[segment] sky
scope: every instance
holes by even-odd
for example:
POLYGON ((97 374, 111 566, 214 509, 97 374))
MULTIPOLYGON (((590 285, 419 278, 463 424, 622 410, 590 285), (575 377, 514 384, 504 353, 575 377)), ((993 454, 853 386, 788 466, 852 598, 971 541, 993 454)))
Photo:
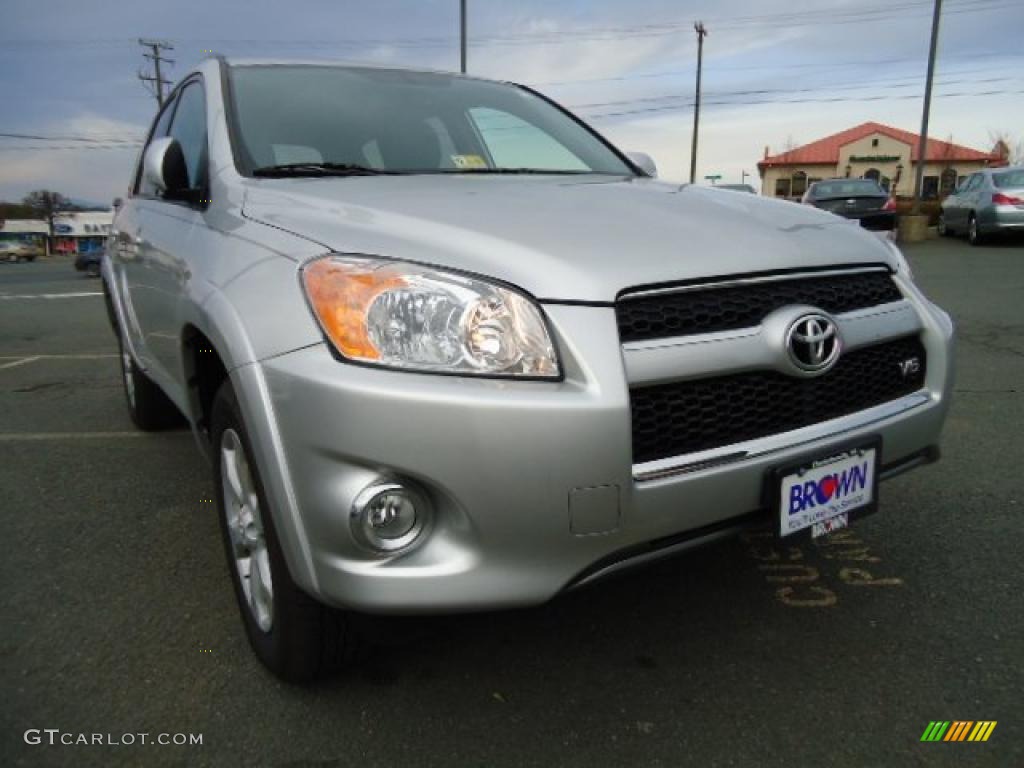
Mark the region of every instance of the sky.
MULTIPOLYGON (((696 53, 695 20, 706 25, 697 179, 719 174, 722 183, 758 182, 756 164, 768 146, 773 153, 871 120, 919 132, 933 0, 468 0, 469 73, 530 84, 577 113, 623 150, 649 152, 664 179, 685 181, 689 174, 696 53)), ((210 51, 226 55, 338 59, 353 62, 458 70, 458 0, 130 0, 4 0, 0 10, 0 133, 46 137, 27 139, 0 136, 0 200, 14 201, 34 189, 49 188, 80 200, 106 202, 125 191, 138 148, 131 144, 144 136, 157 104, 136 74, 149 67, 137 38, 162 38, 174 44, 168 76, 175 82, 210 51)), ((1024 143, 1024 46, 1024 0, 944 0, 930 128, 930 135, 988 151, 997 132, 1024 143)))

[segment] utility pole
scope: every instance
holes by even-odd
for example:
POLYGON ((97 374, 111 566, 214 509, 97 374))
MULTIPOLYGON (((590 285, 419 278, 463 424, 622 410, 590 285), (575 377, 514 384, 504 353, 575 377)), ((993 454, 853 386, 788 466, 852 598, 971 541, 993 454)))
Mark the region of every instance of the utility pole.
POLYGON ((460 70, 464 75, 467 71, 467 0, 460 0, 460 70))
POLYGON ((941 12, 941 0, 935 0, 934 6, 924 100, 921 131, 919 137, 913 201, 911 215, 919 215, 921 206, 921 193, 923 181, 923 176, 926 160, 928 127, 930 111, 930 105, 941 12))
POLYGON ((151 53, 144 53, 143 57, 153 61, 154 73, 150 75, 140 70, 137 75, 141 82, 153 84, 153 92, 158 102, 158 106, 162 107, 164 102, 164 85, 170 85, 170 81, 162 77, 161 63, 173 64, 174 60, 163 58, 161 52, 167 50, 173 50, 174 46, 163 40, 141 39, 137 41, 142 47, 151 49, 151 53))
POLYGON ((694 25, 698 42, 698 54, 697 61, 695 106, 691 153, 690 175, 689 180, 691 184, 695 183, 699 123, 701 96, 702 56, 703 40, 707 32, 702 22, 698 21, 694 25))

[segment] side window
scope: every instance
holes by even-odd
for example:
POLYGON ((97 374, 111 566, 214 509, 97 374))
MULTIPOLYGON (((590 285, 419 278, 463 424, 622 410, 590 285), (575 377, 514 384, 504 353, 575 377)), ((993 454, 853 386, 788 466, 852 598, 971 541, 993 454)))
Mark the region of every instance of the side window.
POLYGON ((178 104, 168 135, 176 139, 181 146, 188 174, 190 188, 205 187, 207 179, 207 134, 205 100, 202 85, 197 81, 186 86, 179 97, 178 104))
POLYGON ((156 191, 149 188, 143 177, 143 163, 142 159, 150 143, 156 139, 165 137, 174 111, 175 98, 170 98, 164 106, 156 119, 152 132, 140 158, 133 189, 134 194, 153 195, 156 191))
POLYGON ((981 180, 981 174, 972 174, 969 178, 966 185, 964 189, 965 192, 971 192, 976 190, 980 186, 981 180))
POLYGON ((496 166, 500 168, 515 168, 519 167, 568 169, 585 171, 589 167, 568 149, 546 132, 510 113, 484 107, 474 107, 469 110, 469 114, 496 166))

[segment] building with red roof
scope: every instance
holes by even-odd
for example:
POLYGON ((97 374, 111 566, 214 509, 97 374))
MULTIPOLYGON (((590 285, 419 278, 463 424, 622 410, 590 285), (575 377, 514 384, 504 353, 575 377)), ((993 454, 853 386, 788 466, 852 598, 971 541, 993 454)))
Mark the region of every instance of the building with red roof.
MULTIPOLYGON (((918 159, 919 135, 876 122, 866 122, 854 127, 772 156, 766 146, 764 157, 758 164, 763 195, 794 199, 799 199, 812 181, 839 177, 874 178, 894 195, 910 196, 918 159)), ((987 152, 930 137, 927 143, 922 195, 926 199, 937 199, 948 194, 963 177, 981 168, 1006 164, 1005 147, 999 146, 987 152)))

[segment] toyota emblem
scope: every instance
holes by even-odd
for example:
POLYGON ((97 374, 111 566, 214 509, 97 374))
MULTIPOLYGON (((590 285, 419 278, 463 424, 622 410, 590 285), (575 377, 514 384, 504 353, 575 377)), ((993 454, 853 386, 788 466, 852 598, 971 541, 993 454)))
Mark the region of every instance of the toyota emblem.
POLYGON ((789 358, 794 365, 804 374, 823 374, 833 367, 840 354, 841 346, 837 328, 833 320, 822 314, 803 314, 790 325, 785 342, 789 358))

